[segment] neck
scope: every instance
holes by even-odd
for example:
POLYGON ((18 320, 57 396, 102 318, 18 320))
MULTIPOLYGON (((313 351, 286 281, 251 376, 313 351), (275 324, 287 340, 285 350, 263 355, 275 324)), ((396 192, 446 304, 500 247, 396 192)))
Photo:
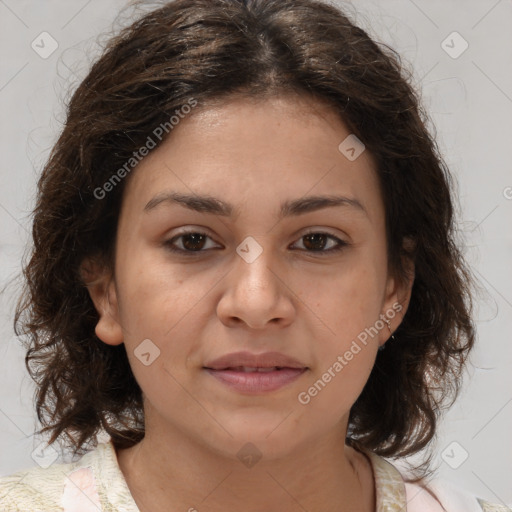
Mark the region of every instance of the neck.
POLYGON ((118 451, 118 462, 140 512, 158 512, 173 509, 193 512, 206 508, 212 512, 242 509, 248 512, 264 510, 271 512, 296 511, 305 510, 309 512, 352 511, 370 512, 375 510, 374 482, 370 464, 367 458, 344 444, 344 436, 338 432, 296 447, 288 456, 269 460, 262 457, 257 463, 250 448, 246 448, 248 456, 244 463, 235 455, 219 453, 167 428, 164 436, 146 431, 146 436, 140 443, 128 449, 118 451))

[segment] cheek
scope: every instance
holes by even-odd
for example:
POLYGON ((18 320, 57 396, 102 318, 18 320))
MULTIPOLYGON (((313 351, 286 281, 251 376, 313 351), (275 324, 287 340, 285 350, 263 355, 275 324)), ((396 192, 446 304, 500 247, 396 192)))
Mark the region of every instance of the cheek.
POLYGON ((129 260, 129 265, 119 267, 120 319, 125 338, 125 345, 133 372, 142 387, 152 387, 156 379, 172 380, 166 370, 180 381, 184 379, 190 366, 189 355, 200 350, 203 330, 214 313, 214 307, 208 299, 208 294, 215 288, 223 274, 209 270, 187 274, 182 267, 171 265, 163 258, 150 258, 144 259, 135 257, 129 260), (148 360, 155 360, 148 366, 143 365, 148 360), (151 356, 139 357, 149 352, 151 356))
MULTIPOLYGON (((320 328, 316 331, 314 354, 315 365, 311 370, 311 374, 297 397, 298 403, 304 408, 305 422, 316 422, 315 417, 323 417, 326 424, 338 420, 348 412, 362 391, 369 377, 375 362, 378 344, 378 333, 381 326, 378 322, 379 306, 378 301, 362 291, 362 282, 358 286, 346 287, 347 296, 331 300, 327 299, 323 311, 325 323, 329 322, 329 328, 320 328)), ((366 291, 372 290, 371 286, 366 291)))
POLYGON ((314 354, 315 366, 312 371, 308 384, 303 390, 305 394, 302 403, 306 402, 317 412, 331 410, 333 415, 341 414, 351 407, 361 392, 370 374, 374 364, 378 345, 378 334, 383 325, 379 320, 382 292, 380 269, 371 265, 371 258, 360 257, 358 261, 335 274, 330 276, 324 287, 305 289, 301 299, 306 304, 314 306, 309 308, 313 311, 316 324, 314 354))
POLYGON ((132 250, 130 258, 125 258, 119 262, 118 279, 121 298, 120 303, 120 312, 124 325, 129 333, 135 333, 139 336, 153 336, 160 338, 191 312, 194 307, 211 287, 215 285, 215 276, 205 273, 189 276, 183 266, 171 264, 166 257, 165 250, 161 249, 149 250, 140 251, 132 250))
POLYGON ((313 312, 328 340, 326 344, 328 350, 341 350, 368 327, 372 326, 379 317, 383 290, 383 284, 379 271, 362 257, 357 264, 345 266, 339 270, 335 270, 319 279, 315 279, 316 286, 311 286, 306 282, 299 284, 302 289, 298 296, 304 304, 306 310, 313 312))
POLYGON ((327 429, 341 420, 349 414, 350 410, 362 391, 370 375, 375 358, 375 351, 368 347, 363 346, 359 352, 352 355, 350 362, 340 353, 341 361, 335 357, 327 364, 312 375, 297 395, 297 405, 301 413, 299 418, 303 428, 318 431, 319 424, 327 429))

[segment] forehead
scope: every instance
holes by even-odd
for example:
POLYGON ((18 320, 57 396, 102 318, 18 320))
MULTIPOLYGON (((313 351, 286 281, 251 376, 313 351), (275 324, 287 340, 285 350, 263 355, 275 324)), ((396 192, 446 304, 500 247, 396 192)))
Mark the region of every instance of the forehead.
POLYGON ((331 106, 310 98, 293 95, 259 100, 241 98, 219 102, 196 110, 181 119, 164 142, 141 161, 130 178, 125 194, 131 203, 136 200, 140 210, 157 194, 168 191, 223 197, 227 202, 238 206, 237 211, 252 203, 267 205, 274 201, 282 203, 283 198, 296 198, 310 193, 314 195, 338 192, 348 196, 362 196, 360 200, 371 203, 379 202, 379 193, 374 161, 369 152, 364 151, 352 162, 340 149, 340 144, 352 137, 351 132, 331 106))

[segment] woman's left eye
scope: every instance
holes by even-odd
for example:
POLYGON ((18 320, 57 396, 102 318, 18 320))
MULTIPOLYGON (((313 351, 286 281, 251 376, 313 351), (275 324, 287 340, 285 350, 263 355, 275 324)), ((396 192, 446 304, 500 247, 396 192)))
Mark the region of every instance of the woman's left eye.
MULTIPOLYGON (((195 253, 204 252, 204 249, 215 249, 215 247, 208 247, 207 241, 212 239, 205 233, 196 231, 192 231, 178 235, 163 243, 167 248, 173 252, 190 254, 195 253), (180 247, 175 244, 179 242, 180 247)), ((313 252, 323 254, 331 253, 343 249, 348 243, 330 234, 322 232, 310 232, 300 237, 299 241, 304 240, 302 244, 306 252, 313 252), (331 247, 326 248, 330 241, 331 247)))
POLYGON ((302 236, 299 240, 304 240, 303 245, 308 252, 313 252, 320 253, 320 255, 331 253, 343 249, 348 243, 328 233, 320 232, 311 232, 302 236), (325 249, 328 244, 329 240, 335 244, 329 248, 325 249))

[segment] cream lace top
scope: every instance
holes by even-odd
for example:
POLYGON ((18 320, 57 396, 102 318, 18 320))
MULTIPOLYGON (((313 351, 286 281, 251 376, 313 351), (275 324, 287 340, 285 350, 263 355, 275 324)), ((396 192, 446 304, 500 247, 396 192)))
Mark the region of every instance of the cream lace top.
MULTIPOLYGON (((118 464, 115 449, 112 442, 98 444, 95 449, 89 452, 76 462, 55 464, 45 469, 38 467, 25 470, 0 478, 0 512, 140 512, 132 496, 118 464)), ((404 483, 401 473, 387 460, 373 453, 365 452, 370 458, 374 474, 376 489, 377 512, 442 512, 442 508, 429 494, 418 486, 404 483)), ((458 489, 448 488, 444 485, 435 485, 428 485, 439 498, 447 512, 512 512, 512 510, 502 505, 493 505, 458 489)))

